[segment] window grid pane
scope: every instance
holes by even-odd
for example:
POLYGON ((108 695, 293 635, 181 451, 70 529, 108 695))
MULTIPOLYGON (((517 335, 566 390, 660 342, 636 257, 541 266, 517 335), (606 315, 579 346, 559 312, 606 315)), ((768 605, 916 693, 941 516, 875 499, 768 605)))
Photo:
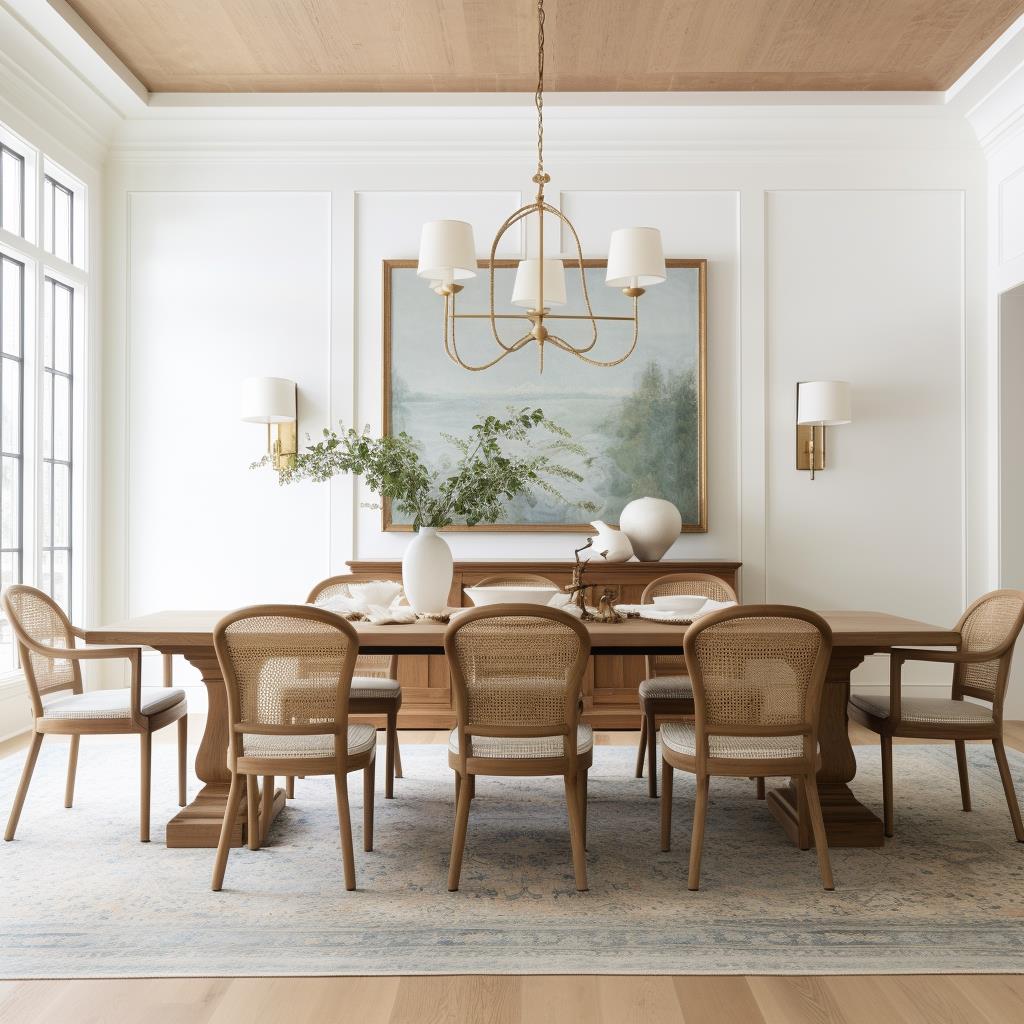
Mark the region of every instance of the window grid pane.
POLYGON ((0 227, 24 238, 25 232, 25 162, 24 157, 0 142, 0 227))
POLYGON ((44 279, 44 335, 42 340, 44 409, 42 460, 41 555, 40 584, 64 609, 66 613, 71 614, 72 572, 71 520, 72 514, 72 437, 74 296, 72 288, 48 276, 44 279))
MULTIPOLYGON (((22 581, 23 563, 23 529, 24 357, 24 294, 25 268, 23 264, 0 253, 0 587, 22 581)), ((16 653, 12 635, 7 623, 0 623, 0 672, 17 667, 16 653)))
POLYGON ((73 262, 74 244, 73 228, 74 192, 47 174, 44 178, 44 247, 47 252, 68 262, 73 262))

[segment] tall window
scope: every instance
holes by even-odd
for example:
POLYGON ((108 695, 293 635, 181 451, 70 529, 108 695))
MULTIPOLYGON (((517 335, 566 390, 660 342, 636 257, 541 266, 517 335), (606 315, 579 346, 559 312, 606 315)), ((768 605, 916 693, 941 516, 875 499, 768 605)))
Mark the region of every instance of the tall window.
MULTIPOLYGON (((77 389, 81 375, 88 279, 85 264, 85 186, 0 123, 0 517, 0 586, 25 581, 49 593, 70 615, 75 609, 80 569, 77 565, 81 534, 79 490, 82 404, 77 389)), ((8 623, 0 621, 0 676, 18 667, 8 623)))

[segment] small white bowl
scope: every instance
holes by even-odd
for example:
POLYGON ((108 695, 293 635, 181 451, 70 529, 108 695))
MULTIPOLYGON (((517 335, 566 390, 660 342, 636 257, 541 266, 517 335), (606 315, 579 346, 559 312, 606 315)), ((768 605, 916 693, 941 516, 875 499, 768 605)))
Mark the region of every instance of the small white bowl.
POLYGON ((653 602, 659 609, 688 614, 694 614, 700 611, 707 602, 707 598, 702 596, 682 595, 663 595, 653 597, 653 602))
POLYGON ((476 606, 511 603, 546 605, 559 591, 555 586, 523 585, 521 586, 500 586, 466 587, 465 592, 476 606))

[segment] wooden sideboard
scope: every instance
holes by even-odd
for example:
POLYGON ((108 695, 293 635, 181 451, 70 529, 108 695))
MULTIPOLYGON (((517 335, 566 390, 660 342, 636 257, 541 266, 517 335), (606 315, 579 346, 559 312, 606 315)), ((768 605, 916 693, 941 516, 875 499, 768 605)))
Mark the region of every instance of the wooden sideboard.
MULTIPOLYGON (((645 659, 641 656, 605 656, 591 659, 584 681, 584 718, 598 729, 638 728, 637 688, 644 677, 645 659)), ((439 729, 454 726, 448 668, 444 657, 433 655, 400 656, 398 674, 404 698, 398 724, 403 728, 439 729)), ((713 561, 673 561, 590 564, 586 574, 586 583, 615 587, 624 603, 638 603, 645 586, 662 575, 679 572, 704 572, 720 577, 740 592, 738 579, 741 562, 713 561)), ((455 562, 450 604, 457 607, 472 604, 463 591, 487 576, 518 571, 541 574, 562 587, 571 581, 572 562, 505 560, 455 562)), ((348 563, 352 572, 369 579, 401 579, 401 563, 393 561, 354 560, 348 563)))

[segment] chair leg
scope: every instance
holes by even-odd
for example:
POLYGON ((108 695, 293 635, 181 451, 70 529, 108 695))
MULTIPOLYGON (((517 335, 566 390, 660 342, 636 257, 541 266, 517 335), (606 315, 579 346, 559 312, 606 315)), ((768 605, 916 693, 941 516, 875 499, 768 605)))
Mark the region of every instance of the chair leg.
POLYGON ((588 887, 586 862, 585 843, 582 826, 578 776, 564 775, 564 777, 573 863, 577 891, 586 891, 588 887))
POLYGON ((373 830, 376 758, 374 756, 363 771, 363 829, 364 851, 369 852, 373 850, 373 830))
POLYGON ((1002 738, 1000 737, 992 741, 1008 807, 1013 825, 1017 842, 1024 842, 1024 826, 1009 767, 1002 738))
POLYGON ((892 737, 883 734, 880 738, 881 748, 881 760, 883 787, 883 809, 884 833, 886 837, 892 837, 894 833, 893 778, 892 755, 892 737))
POLYGON ((187 715, 183 715, 178 721, 177 731, 178 781, 178 800, 179 806, 184 807, 187 802, 187 789, 186 785, 187 771, 187 715))
POLYGON ((645 717, 647 718, 647 761, 649 774, 648 781, 648 796, 656 799, 658 795, 657 788, 657 720, 653 712, 648 712, 645 717))
POLYGON ((152 735, 148 729, 140 734, 141 757, 140 788, 140 842, 150 842, 151 773, 152 735))
POLYGON ((247 819, 248 845, 250 850, 255 851, 261 848, 258 815, 258 803, 257 780, 255 776, 246 775, 247 819))
POLYGON ((385 784, 385 799, 394 799, 395 755, 397 740, 397 731, 396 727, 397 713, 391 713, 387 715, 386 736, 386 761, 385 784))
POLYGON ((834 886, 827 839, 815 774, 810 774, 798 781, 798 785, 803 787, 815 844, 821 879, 825 890, 832 891, 834 886))
POLYGON ((469 774, 467 782, 467 786, 471 800, 476 797, 476 774, 469 774))
POLYGON ((261 843, 266 840, 270 828, 276 780, 276 776, 263 776, 262 803, 260 818, 260 835, 261 843))
POLYGON ((346 776, 335 774, 335 781, 337 806, 341 835, 341 841, 344 869, 344 877, 346 889, 352 892, 356 887, 353 841, 347 783, 346 776))
POLYGON ((669 852, 670 846, 674 768, 663 759, 661 767, 662 781, 661 808, 660 821, 661 825, 660 846, 662 852, 669 852))
POLYGON ((404 778, 401 756, 401 750, 397 730, 396 728, 394 740, 394 760, 395 764, 394 773, 396 778, 404 778))
POLYGON ((285 781, 286 785, 286 798, 292 801, 295 797, 295 776, 287 776, 285 781))
POLYGON ((240 791, 241 781, 239 776, 233 772, 220 833, 217 849, 211 885, 211 889, 216 892, 221 890, 230 848, 230 838, 237 813, 240 791))
POLYGON ((970 787, 966 754, 966 744, 964 740, 956 740, 955 744, 962 803, 962 807, 965 812, 971 811, 972 807, 971 802, 970 787))
POLYGON ((641 715, 640 736, 638 746, 635 773, 635 778, 642 778, 643 776, 645 758, 647 741, 647 715, 642 710, 641 715))
POLYGON ((71 808, 73 804, 80 736, 74 733, 71 737, 68 763, 64 807, 71 808))
POLYGON ((756 785, 756 798, 759 800, 766 800, 766 792, 765 777, 756 777, 755 781, 756 785))
POLYGON ((690 848, 688 884, 688 890, 695 891, 699 890, 699 879, 705 827, 706 812, 709 799, 709 775, 697 778, 697 789, 690 848))
POLYGON ((471 791, 469 781, 460 778, 458 789, 458 797, 448 878, 448 892, 458 891, 467 832, 471 798, 471 791))
POLYGON ((31 742, 14 802, 5 833, 5 841, 13 841, 19 819, 36 763, 43 738, 43 733, 33 732, 31 742))
POLYGON ((588 831, 587 827, 588 813, 588 781, 589 769, 580 772, 578 779, 578 791, 582 824, 582 830, 585 852, 588 848, 588 831))

